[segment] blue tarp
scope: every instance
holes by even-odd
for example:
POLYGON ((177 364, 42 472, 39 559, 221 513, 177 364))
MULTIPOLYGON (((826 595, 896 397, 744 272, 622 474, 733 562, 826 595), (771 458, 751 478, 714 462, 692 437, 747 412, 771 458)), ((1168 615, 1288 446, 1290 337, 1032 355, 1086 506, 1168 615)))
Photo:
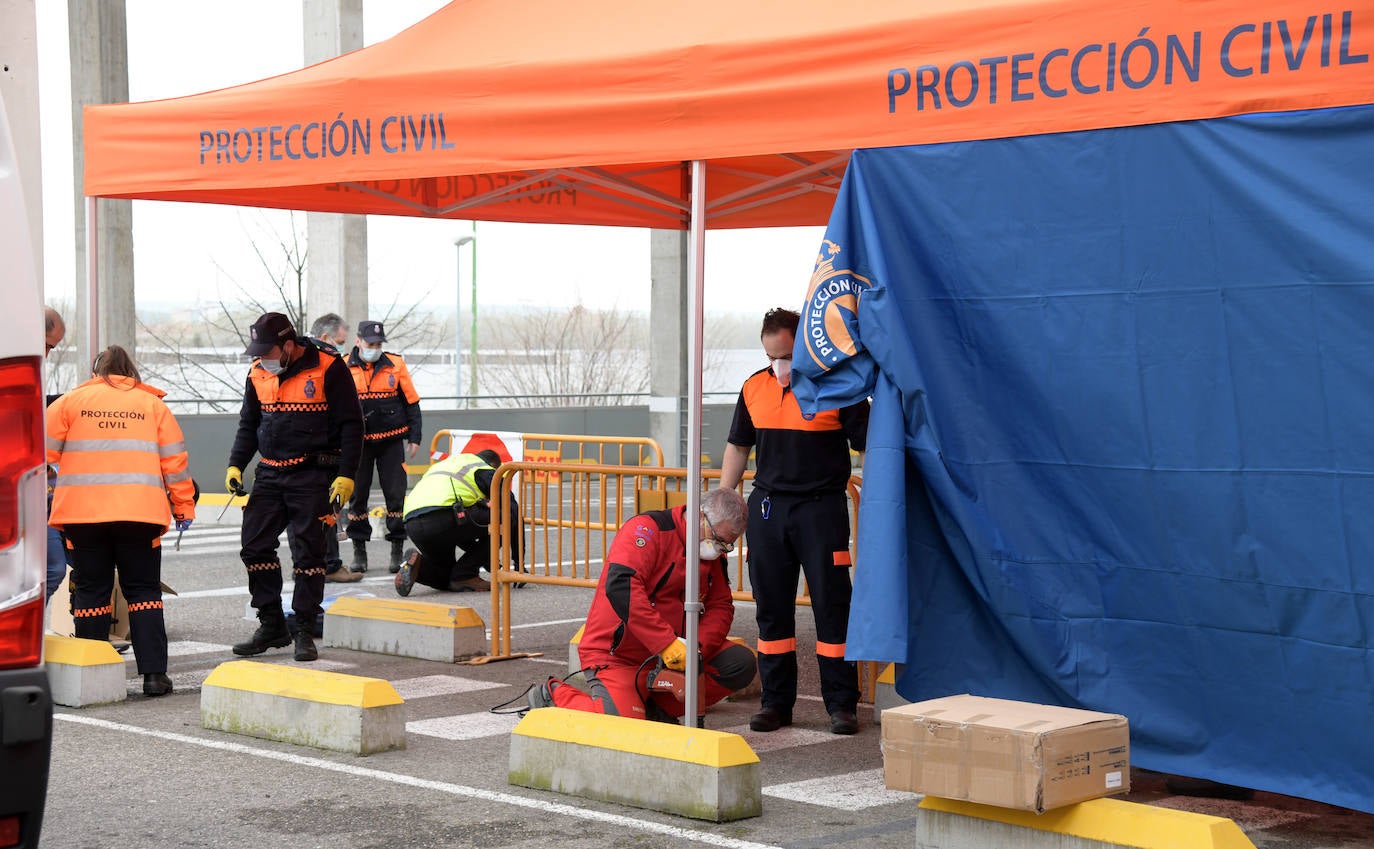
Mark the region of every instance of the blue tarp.
POLYGON ((859 519, 856 587, 848 641, 849 657, 905 663, 896 689, 911 701, 964 692, 1122 713, 1130 719, 1135 765, 1374 810, 1374 657, 1370 651, 1374 595, 1374 107, 1356 107, 854 153, 823 244, 794 355, 794 386, 804 410, 874 398, 859 519))

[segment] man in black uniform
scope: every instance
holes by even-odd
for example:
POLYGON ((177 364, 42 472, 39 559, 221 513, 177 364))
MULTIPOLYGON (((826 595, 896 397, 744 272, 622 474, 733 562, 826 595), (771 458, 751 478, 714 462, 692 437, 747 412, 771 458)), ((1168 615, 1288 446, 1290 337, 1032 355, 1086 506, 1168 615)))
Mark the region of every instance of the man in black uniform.
POLYGON ((346 358, 364 414, 364 443, 355 496, 349 508, 347 532, 354 545, 354 570, 360 572, 367 569, 366 543, 373 533, 367 509, 374 464, 381 484, 386 512, 386 538, 391 544, 390 571, 395 574, 400 568, 406 532, 402 512, 407 486, 405 461, 415 456, 422 438, 420 400, 403 357, 382 348, 386 339, 383 323, 373 320, 358 322, 357 343, 346 358))
POLYGON ((261 624, 249 640, 232 646, 235 655, 252 656, 292 642, 281 603, 283 580, 277 549, 279 534, 289 526, 295 584, 292 603, 297 625, 294 656, 297 661, 312 661, 319 657, 311 635, 322 612, 326 551, 325 534, 334 531, 338 511, 351 495, 362 444, 362 416, 353 382, 345 363, 298 336, 285 314, 267 312, 252 325, 246 354, 257 357, 250 368, 237 432, 225 479, 229 492, 242 491, 243 469, 256 452, 261 455, 253 488, 243 512, 241 557, 248 571, 249 590, 261 624))
POLYGON ((848 512, 845 491, 851 471, 849 447, 863 451, 869 415, 868 401, 804 418, 794 395, 789 390, 791 357, 800 315, 785 309, 771 309, 764 317, 760 340, 771 365, 748 378, 740 393, 722 461, 721 487, 735 489, 744 473, 751 445, 757 450, 754 486, 748 500, 748 564, 759 630, 758 657, 762 687, 761 710, 751 718, 751 729, 767 733, 791 724, 797 686, 795 607, 799 568, 804 569, 816 624, 816 649, 823 698, 833 734, 854 734, 858 728, 856 709, 859 695, 856 666, 844 658, 851 595, 848 512))

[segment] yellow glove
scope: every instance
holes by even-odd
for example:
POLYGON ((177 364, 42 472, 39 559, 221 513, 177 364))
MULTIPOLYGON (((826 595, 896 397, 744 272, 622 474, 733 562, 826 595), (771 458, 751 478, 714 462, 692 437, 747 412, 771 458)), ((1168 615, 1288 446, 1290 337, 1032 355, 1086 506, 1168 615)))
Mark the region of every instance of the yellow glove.
POLYGON ((687 655, 686 641, 679 637, 666 648, 659 653, 664 663, 668 668, 680 671, 685 670, 687 655))
POLYGON ((331 502, 336 502, 341 505, 347 503, 350 499, 354 491, 355 484, 353 479, 341 476, 335 478, 330 486, 329 497, 331 502))
POLYGON ((226 473, 225 486, 227 491, 235 494, 242 491, 243 471, 237 467, 229 466, 226 473))

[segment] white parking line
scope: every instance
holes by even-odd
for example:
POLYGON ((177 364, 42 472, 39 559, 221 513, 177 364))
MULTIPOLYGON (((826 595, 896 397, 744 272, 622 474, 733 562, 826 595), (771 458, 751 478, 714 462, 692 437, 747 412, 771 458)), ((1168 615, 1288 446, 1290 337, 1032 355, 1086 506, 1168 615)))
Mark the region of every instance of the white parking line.
POLYGON ((673 825, 642 820, 623 815, 604 812, 505 793, 426 779, 359 766, 346 762, 337 762, 285 752, 262 749, 227 741, 207 739, 127 725, 81 715, 57 713, 53 719, 94 727, 286 763, 444 793, 453 796, 477 799, 575 819, 600 823, 728 849, 783 849, 777 846, 741 840, 673 825))
POLYGON ((449 675, 432 675, 392 682, 393 686, 402 698, 408 700, 425 697, 478 691, 508 686, 498 682, 492 682, 449 675))
POLYGON ((488 712, 473 713, 433 718, 408 722, 406 726, 407 733, 412 733, 454 741, 475 739, 509 734, 521 718, 514 714, 495 714, 488 712))
POLYGON ((167 653, 169 657, 176 657, 200 654, 215 653, 230 653, 231 647, 227 645, 215 644, 193 641, 170 641, 168 645, 167 653))
POLYGON ((886 789, 883 777, 883 770, 879 768, 841 775, 830 776, 764 787, 762 791, 764 795, 815 805, 846 810, 860 810, 887 804, 919 802, 923 798, 922 794, 886 789))

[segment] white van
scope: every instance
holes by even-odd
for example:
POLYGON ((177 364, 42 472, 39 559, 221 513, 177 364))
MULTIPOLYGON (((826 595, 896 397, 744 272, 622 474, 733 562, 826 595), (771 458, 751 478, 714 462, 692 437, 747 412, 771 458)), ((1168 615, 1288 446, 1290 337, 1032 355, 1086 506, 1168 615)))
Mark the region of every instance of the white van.
POLYGON ((43 307, 8 120, 0 97, 0 301, 10 317, 0 338, 0 765, 0 846, 29 848, 38 846, 48 778, 53 720, 50 688, 42 660, 45 598, 46 496, 43 364, 45 353, 43 307))

